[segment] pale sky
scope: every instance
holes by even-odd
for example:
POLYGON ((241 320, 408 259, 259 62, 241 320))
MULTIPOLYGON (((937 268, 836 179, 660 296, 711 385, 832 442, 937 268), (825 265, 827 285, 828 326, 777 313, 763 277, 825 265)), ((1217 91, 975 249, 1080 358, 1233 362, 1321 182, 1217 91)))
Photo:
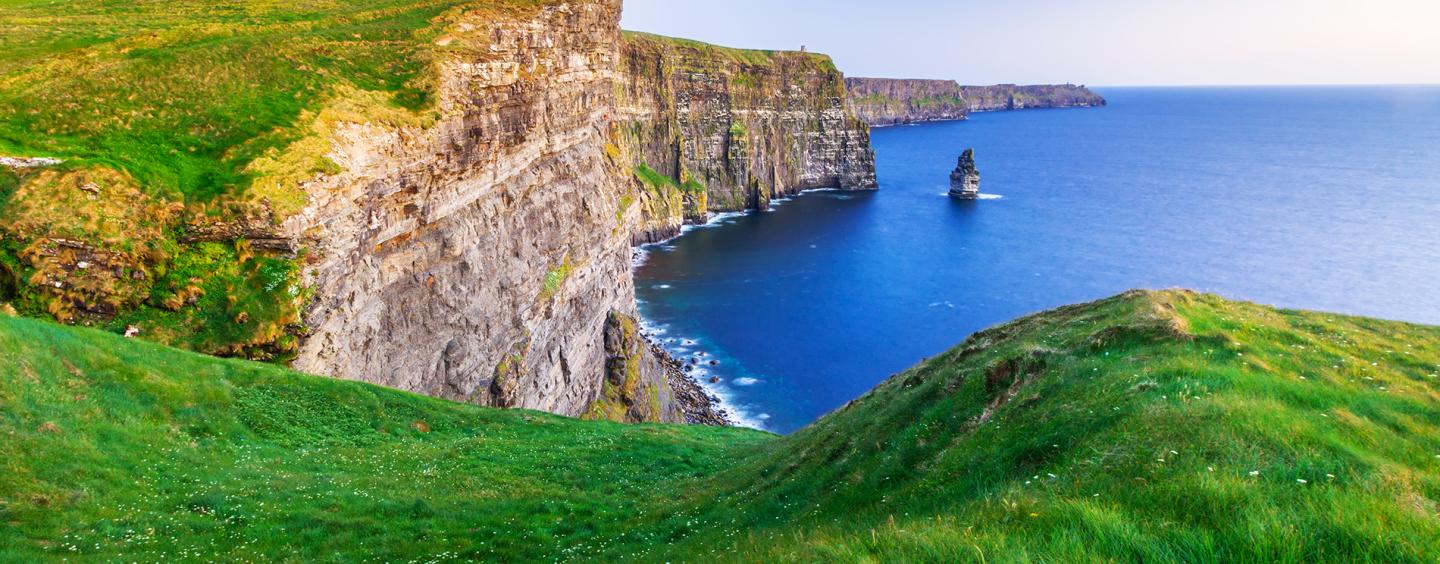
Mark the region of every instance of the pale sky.
POLYGON ((747 48, 796 49, 802 46, 831 55, 848 76, 956 79, 965 84, 1074 82, 1091 85, 1440 84, 1440 0, 889 0, 625 0, 624 28, 747 48))

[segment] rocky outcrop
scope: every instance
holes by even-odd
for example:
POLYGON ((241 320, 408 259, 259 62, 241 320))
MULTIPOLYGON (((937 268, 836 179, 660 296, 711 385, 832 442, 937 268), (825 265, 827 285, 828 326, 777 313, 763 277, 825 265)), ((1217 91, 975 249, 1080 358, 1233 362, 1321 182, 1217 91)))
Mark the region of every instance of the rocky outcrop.
POLYGON ((45 167, 60 164, 63 160, 43 157, 18 157, 0 156, 0 167, 5 167, 17 170, 45 167))
POLYGON ((675 234, 682 223, 704 221, 709 212, 767 208, 771 200, 813 188, 874 189, 877 185, 867 126, 847 108, 844 78, 827 56, 809 53, 734 50, 696 42, 627 32, 622 49, 618 115, 621 122, 614 134, 615 149, 631 161, 644 188, 640 202, 646 224, 636 235, 639 243, 675 234))
POLYGON ((1037 85, 1019 86, 1010 84, 988 86, 961 86, 961 93, 970 111, 997 111, 1027 109, 1100 107, 1106 105, 1106 100, 1082 85, 1065 84, 1061 85, 1037 85))
POLYGON ((950 176, 950 186, 949 195, 962 199, 972 200, 979 198, 980 174, 975 164, 973 148, 967 148, 959 158, 957 166, 950 176))
POLYGON ((962 98, 959 84, 954 81, 942 80, 855 78, 846 78, 849 102, 858 117, 873 126, 881 126, 935 121, 962 120, 967 116, 968 106, 962 98))
POLYGON ((1068 84, 1019 86, 1010 84, 989 86, 960 86, 956 81, 904 79, 864 78, 846 78, 849 104, 860 117, 872 126, 877 126, 966 119, 970 112, 1047 108, 1095 107, 1106 105, 1106 101, 1086 87, 1068 84))
POLYGON ((648 340, 633 317, 613 311, 607 320, 604 331, 606 363, 601 395, 585 414, 585 418, 624 421, 670 421, 709 425, 730 425, 725 412, 716 409, 712 401, 681 368, 681 364, 648 340))

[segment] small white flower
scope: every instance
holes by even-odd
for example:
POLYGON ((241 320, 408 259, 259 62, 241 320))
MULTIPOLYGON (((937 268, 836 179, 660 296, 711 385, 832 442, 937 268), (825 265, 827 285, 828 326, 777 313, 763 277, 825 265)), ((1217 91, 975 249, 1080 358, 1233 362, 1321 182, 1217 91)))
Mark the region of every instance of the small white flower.
POLYGON ((1255 470, 1248 473, 1251 476, 1257 476, 1261 473, 1257 470, 1255 470))
POLYGON ((1303 485, 1308 483, 1308 481, 1304 479, 1297 479, 1297 481, 1298 483, 1303 485))

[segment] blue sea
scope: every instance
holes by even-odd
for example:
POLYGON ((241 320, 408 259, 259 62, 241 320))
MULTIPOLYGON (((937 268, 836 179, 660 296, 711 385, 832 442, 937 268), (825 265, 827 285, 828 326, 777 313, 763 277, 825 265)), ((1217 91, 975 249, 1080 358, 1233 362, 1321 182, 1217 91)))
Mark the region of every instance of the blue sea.
POLYGON ((861 395, 886 377, 957 344, 976 330, 1054 306, 1101 298, 1132 288, 1186 287, 1263 303, 1440 325, 1440 87, 1317 87, 1313 88, 1244 88, 1098 89, 1111 102, 1109 108, 983 113, 965 121, 876 129, 873 135, 881 190, 871 193, 823 191, 800 195, 766 212, 727 216, 664 244, 647 247, 636 269, 637 291, 648 328, 680 358, 698 359, 701 380, 745 424, 785 434, 861 395), (947 198, 948 175, 967 146, 975 148, 986 200, 963 202, 947 198))

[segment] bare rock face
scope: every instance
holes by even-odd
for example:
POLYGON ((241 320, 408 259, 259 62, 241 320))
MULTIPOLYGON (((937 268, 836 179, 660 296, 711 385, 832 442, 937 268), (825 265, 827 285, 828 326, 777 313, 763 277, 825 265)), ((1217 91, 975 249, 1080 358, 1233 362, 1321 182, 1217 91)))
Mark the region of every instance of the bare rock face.
POLYGON ((963 199, 973 200, 979 198, 980 174, 975 164, 973 148, 967 148, 960 157, 956 168, 950 175, 951 188, 948 195, 963 199))
POLYGON ((962 120, 967 118, 969 108, 961 95, 961 86, 952 80, 861 78, 852 77, 846 79, 849 102, 858 116, 872 126, 882 126, 937 121, 962 120))
POLYGON ((284 226, 293 236, 313 242, 308 270, 314 300, 305 318, 310 330, 294 366, 301 370, 368 381, 430 395, 488 405, 529 408, 570 415, 583 414, 600 395, 606 364, 603 331, 610 312, 634 313, 629 246, 630 225, 639 215, 622 213, 619 202, 630 193, 629 175, 605 150, 617 65, 620 0, 596 0, 547 6, 533 19, 516 21, 479 18, 469 24, 484 56, 445 64, 439 102, 441 122, 424 129, 352 125, 342 127, 330 156, 345 172, 309 183, 310 205, 284 226))
POLYGON ((618 113, 624 123, 615 136, 636 167, 647 168, 642 192, 645 226, 635 239, 643 243, 676 233, 682 223, 704 222, 710 212, 767 209, 771 200, 815 188, 867 190, 877 187, 868 127, 847 108, 844 80, 829 57, 812 53, 744 51, 643 34, 625 34, 622 52, 618 113))

